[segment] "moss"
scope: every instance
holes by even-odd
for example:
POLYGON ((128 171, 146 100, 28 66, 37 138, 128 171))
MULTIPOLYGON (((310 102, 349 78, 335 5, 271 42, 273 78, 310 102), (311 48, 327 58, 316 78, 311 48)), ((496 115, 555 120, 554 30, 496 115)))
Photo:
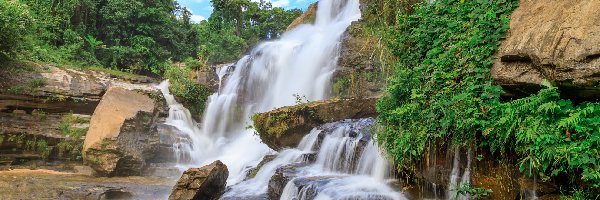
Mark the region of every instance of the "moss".
POLYGON ((107 147, 112 143, 114 142, 108 138, 103 138, 100 144, 100 148, 102 148, 99 150, 107 150, 107 147))
POLYGON ((348 95, 349 94, 348 90, 350 86, 350 82, 349 78, 344 76, 345 77, 338 78, 333 84, 333 89, 334 95, 339 97, 348 95))
POLYGON ((179 102, 188 108, 192 114, 196 119, 200 119, 204 111, 205 105, 208 98, 211 94, 211 89, 204 85, 199 84, 192 79, 194 75, 193 70, 186 68, 181 68, 177 66, 170 66, 165 72, 164 77, 170 80, 170 84, 169 89, 179 102))
POLYGON ((27 94, 35 92, 40 88, 46 85, 46 80, 43 78, 33 78, 28 81, 28 82, 15 85, 11 86, 9 90, 10 93, 15 94, 27 94))
POLYGON ((67 113, 69 114, 64 115, 62 119, 62 121, 59 127, 63 134, 77 138, 83 136, 87 132, 88 128, 77 128, 73 127, 74 125, 84 123, 88 123, 89 121, 83 118, 76 116, 72 113, 67 113))
POLYGON ((32 111, 32 115, 37 118, 41 121, 43 121, 47 119, 47 113, 40 109, 35 109, 32 111))

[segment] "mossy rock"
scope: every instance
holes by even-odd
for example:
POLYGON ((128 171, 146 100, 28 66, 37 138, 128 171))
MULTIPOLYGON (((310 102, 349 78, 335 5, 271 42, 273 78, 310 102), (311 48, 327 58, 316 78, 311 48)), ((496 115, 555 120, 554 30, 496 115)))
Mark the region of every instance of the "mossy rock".
POLYGON ((262 140, 266 144, 271 148, 277 150, 296 147, 302 138, 312 129, 322 124, 347 119, 352 119, 369 117, 373 117, 377 115, 375 107, 376 98, 367 98, 365 99, 341 99, 311 102, 292 106, 284 107, 268 112, 253 115, 254 126, 262 140))

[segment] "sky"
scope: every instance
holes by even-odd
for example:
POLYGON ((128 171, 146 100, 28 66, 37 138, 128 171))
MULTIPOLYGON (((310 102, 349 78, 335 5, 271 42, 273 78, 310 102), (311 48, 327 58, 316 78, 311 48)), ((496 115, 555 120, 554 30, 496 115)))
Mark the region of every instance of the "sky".
MULTIPOLYGON (((212 12, 213 9, 211 5, 210 0, 178 0, 177 2, 181 5, 188 8, 192 13, 191 19, 194 23, 198 23, 203 20, 208 18, 212 12)), ((312 3, 317 1, 315 0, 265 0, 271 2, 274 7, 281 7, 287 9, 298 8, 302 10, 306 10, 306 8, 312 3)))

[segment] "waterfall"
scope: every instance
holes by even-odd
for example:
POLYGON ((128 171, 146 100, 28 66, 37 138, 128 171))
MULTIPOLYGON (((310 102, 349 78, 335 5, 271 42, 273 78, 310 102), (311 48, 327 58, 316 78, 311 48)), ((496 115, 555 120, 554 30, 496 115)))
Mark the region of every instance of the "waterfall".
POLYGON ((280 184, 283 190, 282 199, 404 199, 402 195, 386 184, 387 179, 392 178, 390 164, 381 154, 378 147, 371 139, 371 127, 374 123, 375 119, 347 120, 326 125, 330 128, 314 129, 303 138, 297 147, 276 152, 261 143, 260 139, 248 125, 252 124, 250 118, 254 113, 268 111, 279 107, 293 105, 297 102, 295 96, 302 96, 311 101, 327 99, 330 92, 330 79, 335 70, 339 54, 341 37, 351 22, 360 19, 359 0, 321 0, 319 4, 315 24, 304 24, 291 31, 284 34, 281 39, 260 44, 235 64, 217 69, 220 85, 217 92, 209 96, 201 127, 192 119, 189 111, 179 104, 169 92, 167 80, 159 86, 169 106, 169 115, 166 124, 176 127, 187 140, 173 146, 177 149, 178 165, 183 169, 205 165, 219 159, 229 168, 228 189, 222 199, 244 199, 249 198, 264 199, 270 186, 269 182, 279 168, 299 163, 296 176, 285 185, 280 184), (264 155, 276 154, 275 159, 263 164, 253 178, 247 178, 247 172, 259 164, 264 155))
POLYGON ((201 129, 193 120, 188 110, 176 102, 168 90, 168 81, 159 86, 169 106, 169 116, 166 123, 175 127, 191 141, 176 145, 180 158, 178 163, 181 168, 196 167, 208 164, 219 159, 228 166, 229 172, 228 184, 232 185, 244 180, 246 171, 260 160, 264 155, 276 153, 261 142, 253 130, 245 128, 251 124, 250 116, 255 113, 268 111, 279 107, 293 105, 297 102, 294 95, 304 96, 310 101, 327 99, 330 92, 330 79, 335 70, 340 50, 340 40, 347 27, 361 17, 358 0, 321 0, 319 4, 315 24, 304 24, 284 34, 277 40, 261 43, 229 69, 218 69, 219 78, 223 79, 225 73, 229 73, 226 80, 220 80, 219 91, 208 98, 201 129))
POLYGON ((461 177, 460 174, 460 151, 457 146, 454 151, 453 165, 450 176, 450 181, 448 187, 448 197, 452 199, 456 199, 463 200, 470 199, 470 195, 457 195, 457 191, 461 186, 470 185, 470 178, 471 164, 473 156, 472 148, 469 148, 467 154, 467 165, 461 177))

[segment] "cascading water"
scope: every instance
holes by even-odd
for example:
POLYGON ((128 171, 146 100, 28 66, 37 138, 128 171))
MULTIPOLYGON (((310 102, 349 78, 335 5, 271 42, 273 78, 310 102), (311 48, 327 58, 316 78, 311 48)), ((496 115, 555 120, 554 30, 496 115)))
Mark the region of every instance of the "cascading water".
POLYGON ((368 118, 359 120, 347 120, 340 122, 328 124, 313 130, 303 138, 297 148, 284 150, 272 161, 262 167, 254 178, 240 183, 231 187, 224 196, 224 199, 247 198, 265 196, 267 192, 268 184, 272 176, 276 173, 276 169, 285 165, 292 166, 295 176, 285 186, 281 195, 281 200, 326 199, 403 199, 402 195, 385 184, 386 180, 390 178, 392 173, 389 162, 383 157, 369 135, 374 119, 368 118), (316 155, 314 163, 308 164, 306 157, 311 154, 316 155), (333 126, 327 129, 322 127, 333 126))
MULTIPOLYGON (((294 95, 305 96, 307 100, 322 100, 328 98, 330 79, 336 67, 336 61, 339 54, 340 37, 351 22, 360 19, 360 13, 358 0, 324 0, 319 2, 319 7, 316 20, 314 25, 301 25, 295 29, 286 33, 278 40, 263 43, 259 45, 236 63, 227 78, 220 87, 219 91, 209 97, 208 104, 203 118, 202 129, 198 128, 186 109, 175 101, 173 97, 168 93, 168 83, 161 84, 161 89, 170 107, 170 114, 167 123, 177 128, 191 139, 191 143, 187 145, 180 145, 179 149, 189 155, 180 162, 183 168, 190 166, 199 166, 208 164, 215 160, 220 160, 228 166, 230 173, 228 184, 234 184, 244 179, 245 172, 250 164, 255 163, 265 155, 274 152, 261 142, 251 129, 244 128, 251 124, 250 117, 253 113, 268 111, 274 108, 296 104, 294 95)), ((219 71, 220 76, 225 72, 219 71)))
POLYGON ((468 149, 467 158, 467 165, 461 178, 460 173, 460 152, 458 146, 454 151, 453 167, 450 176, 450 181, 448 187, 448 198, 463 200, 470 199, 470 195, 457 195, 457 190, 462 186, 470 184, 470 178, 471 164, 473 153, 471 148, 468 149))
MULTIPOLYGON (((352 199, 371 199, 371 197, 382 197, 386 199, 401 199, 401 195, 384 183, 390 171, 388 162, 381 156, 376 145, 370 141, 370 135, 352 135, 354 129, 344 126, 340 126, 320 140, 319 136, 323 132, 316 129, 303 138, 298 148, 284 150, 272 161, 265 164, 252 179, 246 180, 247 171, 258 164, 264 155, 277 153, 261 143, 253 130, 245 127, 251 124, 250 117, 254 113, 268 111, 279 107, 293 105, 297 100, 295 96, 303 96, 310 101, 326 99, 330 93, 330 79, 335 70, 339 52, 340 38, 352 21, 358 20, 360 16, 358 0, 321 0, 319 4, 315 24, 306 24, 286 33, 278 40, 262 43, 241 59, 234 65, 218 69, 217 73, 220 79, 219 91, 209 97, 201 128, 194 122, 188 110, 175 101, 174 97, 168 91, 168 80, 159 86, 166 99, 170 109, 166 124, 176 127, 188 140, 174 146, 178 151, 178 163, 183 169, 205 165, 219 159, 228 166, 229 172, 228 185, 232 186, 223 197, 237 199, 247 196, 265 195, 271 177, 279 167, 291 163, 306 163, 311 155, 316 156, 316 162, 302 169, 302 177, 333 176, 321 185, 314 185, 311 195, 318 199, 337 198, 343 196, 352 199), (320 146, 319 150, 315 155, 316 146, 320 146), (318 190, 318 196, 313 195, 318 190)), ((284 196, 297 196, 294 192, 286 192, 284 196)), ((307 186, 297 191, 306 193, 307 186)), ((295 189, 292 183, 289 190, 295 189)))

